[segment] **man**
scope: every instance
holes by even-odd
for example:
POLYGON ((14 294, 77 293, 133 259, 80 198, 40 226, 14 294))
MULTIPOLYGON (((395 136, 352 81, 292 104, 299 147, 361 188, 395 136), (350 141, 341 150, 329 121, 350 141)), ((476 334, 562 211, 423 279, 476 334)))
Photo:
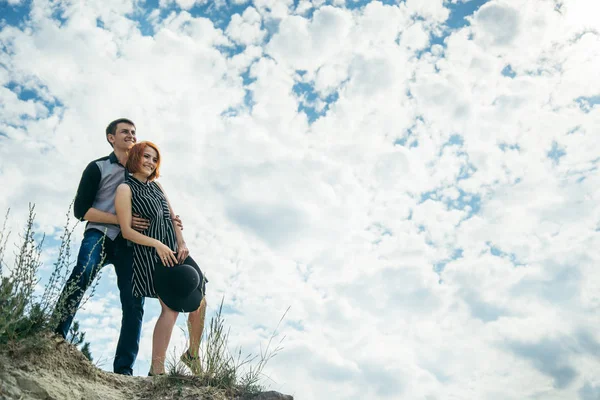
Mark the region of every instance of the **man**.
MULTIPOLYGON (((115 374, 133 375, 133 365, 138 354, 143 314, 144 297, 133 297, 132 290, 132 248, 121 234, 116 215, 114 203, 116 188, 125 181, 126 172, 125 167, 128 151, 136 142, 136 125, 129 119, 122 118, 111 122, 106 129, 106 137, 113 150, 112 154, 90 162, 83 172, 74 203, 74 213, 76 218, 87 222, 76 265, 67 281, 56 306, 55 314, 59 322, 56 333, 66 338, 76 312, 86 291, 93 281, 98 272, 104 265, 112 263, 115 268, 122 309, 122 322, 113 367, 115 374)), ((134 216, 131 227, 141 232, 149 226, 148 221, 134 216)), ((176 216, 176 223, 181 223, 176 216)))

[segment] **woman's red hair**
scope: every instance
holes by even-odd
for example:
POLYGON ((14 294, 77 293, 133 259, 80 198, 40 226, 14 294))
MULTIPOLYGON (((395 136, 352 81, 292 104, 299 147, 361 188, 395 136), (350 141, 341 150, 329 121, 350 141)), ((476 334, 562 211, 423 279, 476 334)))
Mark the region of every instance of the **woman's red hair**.
POLYGON ((137 143, 129 150, 128 154, 128 158, 127 162, 125 166, 128 171, 133 174, 140 171, 142 166, 143 158, 146 147, 151 147, 156 151, 157 155, 157 160, 156 167, 153 173, 148 177, 148 181, 152 181, 156 179, 160 176, 159 171, 160 166, 161 162, 161 158, 159 149, 154 143, 147 141, 143 141, 138 143, 137 143))

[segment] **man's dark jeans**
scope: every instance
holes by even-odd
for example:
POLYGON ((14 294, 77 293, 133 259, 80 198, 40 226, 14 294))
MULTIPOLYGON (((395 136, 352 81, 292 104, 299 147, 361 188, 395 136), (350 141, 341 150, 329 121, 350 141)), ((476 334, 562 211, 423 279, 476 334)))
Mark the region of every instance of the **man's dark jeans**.
POLYGON ((56 310, 62 317, 58 326, 56 332, 66 338, 72 323, 75 313, 79 306, 85 292, 92 283, 100 269, 107 264, 114 264, 120 296, 122 311, 121 329, 113 365, 114 372, 129 375, 133 373, 133 365, 138 354, 143 314, 144 297, 133 297, 132 288, 132 281, 133 249, 120 234, 113 242, 101 232, 95 229, 85 230, 84 238, 81 244, 76 266, 66 283, 58 303, 61 308, 56 310))

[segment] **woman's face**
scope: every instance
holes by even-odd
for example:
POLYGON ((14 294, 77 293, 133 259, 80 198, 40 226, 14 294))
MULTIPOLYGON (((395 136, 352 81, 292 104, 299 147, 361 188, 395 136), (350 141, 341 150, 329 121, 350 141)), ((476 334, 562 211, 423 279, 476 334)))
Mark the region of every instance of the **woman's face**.
POLYGON ((144 151, 140 173, 144 174, 147 178, 155 171, 158 160, 158 155, 155 149, 147 145, 144 151))

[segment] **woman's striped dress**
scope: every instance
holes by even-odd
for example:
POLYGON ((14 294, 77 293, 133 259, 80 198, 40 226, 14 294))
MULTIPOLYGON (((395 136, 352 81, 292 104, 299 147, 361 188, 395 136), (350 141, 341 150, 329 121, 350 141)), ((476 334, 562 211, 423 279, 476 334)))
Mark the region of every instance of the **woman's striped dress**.
MULTIPOLYGON (((125 182, 132 190, 132 213, 137 214, 150 221, 150 225, 146 230, 141 232, 145 235, 161 241, 175 252, 177 251, 177 241, 167 200, 160 188, 155 182, 144 183, 129 175, 125 182)), ((154 247, 145 246, 133 243, 133 295, 139 297, 157 297, 154 287, 153 277, 154 267, 160 260, 154 247)))

